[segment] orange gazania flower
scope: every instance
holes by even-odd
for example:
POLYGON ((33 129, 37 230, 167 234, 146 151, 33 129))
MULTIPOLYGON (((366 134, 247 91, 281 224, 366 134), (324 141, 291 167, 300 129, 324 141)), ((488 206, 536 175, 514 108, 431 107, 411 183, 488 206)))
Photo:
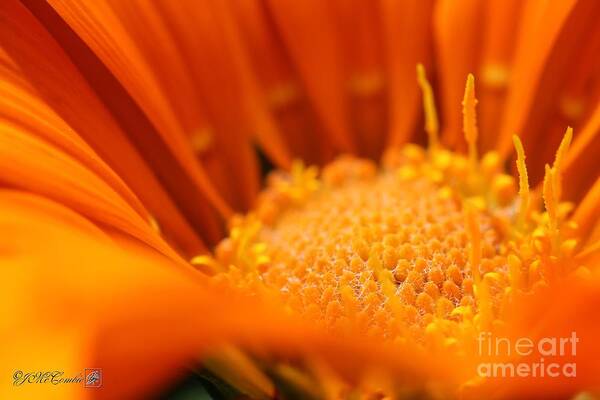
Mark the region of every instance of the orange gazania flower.
POLYGON ((124 1, 4 0, 0 5, 0 161, 1 352, 2 398, 144 398, 159 393, 192 368, 216 395, 261 398, 461 398, 570 397, 599 390, 600 360, 599 202, 600 97, 600 3, 595 0, 534 1, 346 1, 286 0, 124 1), (85 388, 85 368, 102 370, 102 387, 85 388), (261 175, 275 165, 261 190, 261 175))

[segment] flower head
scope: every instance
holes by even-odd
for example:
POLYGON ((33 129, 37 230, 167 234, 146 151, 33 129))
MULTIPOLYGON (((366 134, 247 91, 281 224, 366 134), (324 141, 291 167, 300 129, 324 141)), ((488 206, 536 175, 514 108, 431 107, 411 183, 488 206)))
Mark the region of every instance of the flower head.
POLYGON ((3 354, 0 371, 15 380, 1 397, 47 397, 51 387, 42 381, 46 370, 75 376, 87 367, 105 373, 100 390, 62 382, 52 396, 128 398, 162 390, 192 364, 203 366, 195 375, 214 394, 234 393, 255 398, 425 398, 543 396, 548 393, 565 397, 598 388, 599 357, 597 311, 600 301, 598 226, 600 187, 596 160, 600 125, 598 69, 599 6, 597 1, 333 1, 121 1, 5 0, 0 7, 0 262, 3 267, 1 341, 12 344, 3 354), (525 365, 530 372, 511 377, 483 374, 486 365, 525 365), (510 352, 483 352, 498 337, 510 352), (541 345, 536 353, 522 353, 524 338, 541 345), (544 342, 560 341, 561 354, 546 352, 544 342), (530 373, 534 367, 551 373, 561 366, 560 376, 530 373))

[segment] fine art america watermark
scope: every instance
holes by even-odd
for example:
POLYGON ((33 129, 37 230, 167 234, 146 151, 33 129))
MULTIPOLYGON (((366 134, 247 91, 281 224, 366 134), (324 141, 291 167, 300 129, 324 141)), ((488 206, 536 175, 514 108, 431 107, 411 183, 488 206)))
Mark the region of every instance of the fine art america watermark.
POLYGON ((65 375, 64 371, 57 370, 47 371, 28 371, 16 370, 13 374, 13 386, 22 386, 32 384, 46 384, 50 385, 73 384, 83 384, 84 387, 89 388, 98 388, 102 386, 102 369, 98 368, 87 368, 82 371, 74 375, 65 375))
POLYGON ((577 353, 577 344, 580 340, 575 331, 566 337, 545 337, 534 340, 527 337, 523 337, 510 339, 506 337, 494 337, 491 332, 481 332, 477 339, 479 356, 485 358, 511 360, 503 362, 483 362, 478 365, 477 372, 479 376, 489 378, 511 378, 515 377, 552 378, 562 377, 571 378, 576 378, 576 364, 574 360, 577 353))

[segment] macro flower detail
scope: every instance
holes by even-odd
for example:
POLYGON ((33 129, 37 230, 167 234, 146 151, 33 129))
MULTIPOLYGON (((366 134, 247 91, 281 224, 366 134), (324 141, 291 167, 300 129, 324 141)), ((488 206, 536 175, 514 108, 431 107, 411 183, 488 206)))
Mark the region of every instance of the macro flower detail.
MULTIPOLYGON (((451 152, 439 145, 434 103, 426 98, 426 124, 432 144, 426 149, 413 144, 386 151, 380 171, 373 162, 345 156, 325 166, 319 180, 315 169, 296 164, 290 173, 276 172, 269 177, 269 186, 261 195, 256 209, 247 215, 233 220, 231 235, 216 247, 216 260, 210 260, 215 278, 250 292, 273 291, 273 296, 297 312, 335 332, 351 331, 353 327, 371 336, 391 341, 414 341, 415 345, 455 347, 459 352, 474 343, 478 332, 491 330, 495 324, 502 324, 507 305, 517 293, 533 292, 541 286, 548 286, 573 273, 587 275, 591 271, 572 254, 577 246, 577 224, 567 219, 573 204, 560 201, 561 165, 572 139, 572 129, 568 128, 557 152, 553 167, 547 166, 541 197, 534 201, 530 192, 523 146, 516 135, 518 180, 504 173, 498 154, 492 151, 478 158, 476 147, 477 133, 473 76, 469 75, 463 104, 465 138, 470 150, 467 156, 451 152)), ((418 69, 426 97, 432 95, 420 65, 418 69)))
POLYGON ((600 396, 600 275, 600 163, 596 160, 600 149, 600 3, 596 0, 202 0, 3 0, 0 4, 0 338, 0 398, 115 399, 159 398, 180 399, 509 399, 532 398, 588 399, 600 396))

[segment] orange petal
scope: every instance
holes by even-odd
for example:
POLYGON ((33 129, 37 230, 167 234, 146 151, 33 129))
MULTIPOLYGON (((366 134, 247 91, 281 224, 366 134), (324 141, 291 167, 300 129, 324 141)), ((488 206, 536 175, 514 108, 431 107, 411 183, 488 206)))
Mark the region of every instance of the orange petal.
POLYGON ((358 0, 333 0, 328 3, 331 19, 331 23, 339 45, 343 67, 342 71, 343 89, 348 99, 349 119, 355 141, 359 146, 359 154, 372 158, 379 158, 381 154, 387 132, 387 80, 383 57, 382 28, 382 11, 379 2, 366 2, 358 0))
POLYGON ((160 237, 152 228, 148 220, 142 218, 110 186, 91 170, 80 163, 75 159, 51 144, 37 137, 28 130, 6 121, 0 121, 0 181, 2 185, 20 189, 46 196, 65 204, 109 230, 113 229, 129 234, 175 260, 180 258, 160 237))
POLYGON ((505 109, 497 144, 497 148, 502 155, 507 155, 511 152, 510 144, 512 135, 517 134, 524 137, 529 132, 523 132, 522 129, 533 101, 543 69, 555 42, 567 20, 569 15, 575 7, 576 1, 546 2, 527 2, 523 12, 522 25, 517 42, 517 46, 514 57, 514 63, 511 75, 509 92, 506 101, 505 109))
MULTIPOLYGON (((579 203, 572 218, 579 226, 580 237, 581 237, 584 244, 599 223, 598 223, 600 215, 600 178, 596 178, 596 182, 579 203)), ((565 190, 569 186, 565 185, 565 190)), ((568 184, 571 182, 567 181, 565 182, 568 184)))
MULTIPOLYGON (((17 118, 25 124, 28 118, 39 119, 42 115, 32 115, 34 108, 36 113, 43 112, 45 119, 51 118, 52 124, 68 125, 94 149, 126 183, 160 223, 163 232, 189 252, 197 252, 203 247, 199 239, 182 217, 172 201, 164 191, 148 166, 118 126, 58 45, 21 3, 11 0, 7 0, 0 5, 0 12, 5 23, 0 26, 0 37, 2 72, 3 88, 12 92, 4 94, 6 102, 10 97, 15 105, 21 103, 31 104, 29 112, 20 107, 19 117, 13 112, 11 119, 17 118), (41 105, 42 100, 65 122, 60 121, 41 105)), ((71 142, 82 142, 68 129, 52 130, 48 128, 37 130, 38 134, 58 145, 66 152, 83 162, 83 158, 66 145, 71 142), (70 138, 58 144, 59 137, 53 138, 54 133, 70 138)), ((135 209, 140 210, 123 191, 112 185, 135 209)), ((91 166, 98 172, 98 168, 91 166)))
MULTIPOLYGON (((152 72, 163 95, 168 101, 185 137, 187 148, 191 150, 190 141, 197 141, 196 136, 203 134, 208 136, 207 145, 195 149, 198 156, 204 163, 211 176, 211 180, 231 206, 239 210, 244 210, 251 205, 258 190, 258 171, 250 136, 251 128, 245 119, 245 93, 243 69, 235 57, 231 37, 218 10, 209 3, 200 12, 189 2, 179 2, 174 10, 170 3, 165 2, 161 4, 143 1, 128 3, 107 1, 115 17, 127 32, 128 37, 139 51, 145 68, 152 72), (221 47, 215 46, 214 39, 219 38, 221 47)), ((119 36, 114 36, 115 45, 121 45, 119 36)), ((94 13, 96 6, 83 12, 94 13)), ((98 18, 110 18, 101 13, 98 18)))
MULTIPOLYGON (((505 399, 524 398, 570 398, 579 392, 595 388, 598 383, 597 378, 600 373, 600 343, 597 339, 600 334, 600 325, 597 321, 597 311, 600 306, 600 282, 597 276, 592 276, 588 279, 567 279, 558 286, 539 291, 536 295, 525 295, 517 301, 511 309, 511 317, 508 322, 508 336, 513 344, 522 336, 531 339, 536 347, 541 339, 557 340, 556 350, 560 352, 559 342, 560 338, 570 338, 574 331, 578 340, 574 346, 572 342, 566 343, 563 355, 542 355, 535 347, 529 356, 516 357, 513 353, 508 360, 505 356, 502 362, 525 363, 531 367, 533 363, 540 363, 542 357, 546 367, 554 362, 559 364, 559 368, 568 363, 576 363, 576 377, 568 377, 561 373, 558 377, 544 376, 522 378, 518 377, 490 379, 480 389, 479 398, 501 398, 505 399)), ((547 343, 543 347, 546 351, 550 348, 547 343)))
MULTIPOLYGON (((0 308, 3 318, 0 324, 0 340, 14 344, 4 349, 0 366, 2 373, 12 375, 15 369, 21 369, 25 372, 64 370, 64 377, 77 376, 85 367, 108 368, 104 373, 112 374, 115 365, 96 364, 96 354, 113 351, 110 345, 103 344, 97 337, 110 328, 135 316, 144 322, 139 325, 143 329, 168 321, 168 315, 172 313, 192 295, 200 299, 198 280, 193 278, 191 269, 185 270, 129 240, 127 251, 117 246, 105 235, 85 219, 60 205, 39 197, 5 190, 0 192, 0 225, 2 229, 0 252, 0 264, 5 277, 0 284, 2 296, 0 308), (167 314, 161 307, 172 307, 167 314)), ((70 395, 79 398, 83 397, 83 385, 65 384, 51 387, 43 384, 15 386, 2 384, 0 388, 1 397, 65 398, 70 395)), ((143 334, 129 343, 132 355, 143 348, 151 359, 164 354, 149 346, 141 345, 143 334)), ((112 392, 109 376, 105 375, 106 391, 112 392)), ((112 398, 131 397, 113 393, 112 398)))
MULTIPOLYGON (((309 163, 323 164, 332 157, 330 144, 326 137, 318 133, 318 124, 315 113, 311 107, 302 84, 299 79, 271 22, 264 6, 255 0, 230 0, 230 11, 237 20, 246 51, 253 68, 256 79, 260 85, 261 95, 266 100, 264 106, 269 108, 271 113, 284 137, 289 151, 295 156, 309 163)), ((261 104, 262 99, 256 99, 255 103, 261 104)))
POLYGON ((415 130, 419 133, 419 138, 424 136, 422 127, 416 127, 417 117, 421 111, 420 93, 415 73, 415 68, 418 63, 424 64, 427 70, 431 70, 431 48, 432 43, 431 22, 433 7, 433 1, 424 1, 414 0, 401 2, 393 0, 382 0, 381 14, 384 32, 384 42, 387 67, 387 76, 389 80, 390 122, 388 145, 397 146, 405 142, 410 141, 415 130))
POLYGON ((586 189, 590 187, 600 172, 600 169, 597 157, 600 152, 600 102, 596 107, 591 117, 587 123, 576 137, 572 146, 568 152, 564 164, 564 168, 563 179, 565 183, 566 197, 570 200, 579 201, 585 193, 586 189))
POLYGON ((86 4, 78 3, 53 2, 54 11, 47 3, 29 1, 25 3, 57 40, 105 104, 152 166, 162 183, 170 192, 195 228, 203 227, 202 233, 210 235, 209 241, 215 242, 221 234, 210 209, 206 208, 205 198, 223 215, 228 216, 232 212, 213 187, 208 177, 196 159, 182 128, 153 74, 140 52, 110 8, 100 2, 86 4), (74 31, 81 36, 75 36, 74 31))
POLYGON ((441 0, 436 4, 434 12, 434 32, 436 53, 438 57, 442 108, 442 142, 453 148, 466 148, 462 133, 462 122, 461 103, 464 92, 464 83, 467 75, 476 69, 479 50, 479 33, 482 29, 482 22, 483 2, 476 0, 463 0, 458 4, 452 0, 441 0))
MULTIPOLYGON (((571 39, 569 43, 578 43, 583 41, 584 45, 576 50, 577 63, 569 63, 568 71, 563 78, 556 77, 557 72, 553 71, 547 80, 561 83, 553 94, 546 91, 548 86, 542 82, 542 96, 551 99, 550 110, 539 110, 540 104, 536 100, 535 109, 525 129, 532 134, 528 135, 529 142, 537 142, 543 137, 545 145, 536 152, 536 163, 540 166, 554 157, 554 151, 560 142, 561 135, 567 125, 573 127, 577 138, 586 128, 592 122, 600 100, 600 81, 596 78, 600 73, 600 58, 596 55, 600 53, 600 29, 595 25, 585 32, 585 40, 580 41, 571 39), (535 117, 540 121, 534 126, 535 117)), ((568 56, 561 56, 567 59, 572 59, 568 56)))
POLYGON ((485 2, 483 35, 480 60, 477 71, 473 71, 478 81, 477 88, 479 101, 478 106, 478 122, 481 132, 479 142, 480 148, 483 153, 494 149, 499 126, 499 122, 508 88, 519 25, 521 21, 521 12, 525 2, 518 0, 492 0, 485 2))
POLYGON ((243 105, 248 119, 253 128, 256 139, 275 164, 282 168, 290 168, 292 162, 289 150, 286 146, 281 133, 268 109, 267 99, 262 96, 258 81, 252 70, 250 57, 243 45, 242 31, 233 14, 231 5, 223 1, 214 1, 216 12, 220 17, 220 21, 223 26, 224 35, 229 45, 229 52, 239 74, 241 83, 241 93, 243 100, 243 105))
POLYGON ((340 45, 336 38, 328 8, 325 3, 315 0, 310 0, 299 2, 291 0, 268 1, 268 6, 285 46, 299 73, 306 87, 306 91, 314 106, 325 128, 325 131, 338 151, 357 152, 357 145, 351 135, 352 130, 349 123, 348 106, 345 90, 343 64, 340 45))
MULTIPOLYGON (((598 3, 592 0, 541 3, 537 2, 528 3, 524 10, 524 19, 515 57, 510 89, 498 138, 497 147, 502 156, 507 156, 511 152, 510 136, 516 132, 522 135, 525 146, 542 141, 551 149, 556 147, 568 122, 563 122, 561 128, 548 130, 546 124, 556 118, 560 118, 559 109, 563 92, 578 74, 574 73, 572 60, 577 59, 588 73, 596 58, 594 52, 585 51, 590 46, 594 46, 597 29, 596 17, 600 11, 598 3)), ((536 159, 532 164, 532 183, 540 181, 543 175, 543 166, 554 154, 549 150, 535 155, 536 159)))
POLYGON ((596 224, 596 233, 589 240, 590 244, 581 251, 576 257, 579 264, 597 273, 600 262, 600 235, 598 235, 600 224, 596 224))

